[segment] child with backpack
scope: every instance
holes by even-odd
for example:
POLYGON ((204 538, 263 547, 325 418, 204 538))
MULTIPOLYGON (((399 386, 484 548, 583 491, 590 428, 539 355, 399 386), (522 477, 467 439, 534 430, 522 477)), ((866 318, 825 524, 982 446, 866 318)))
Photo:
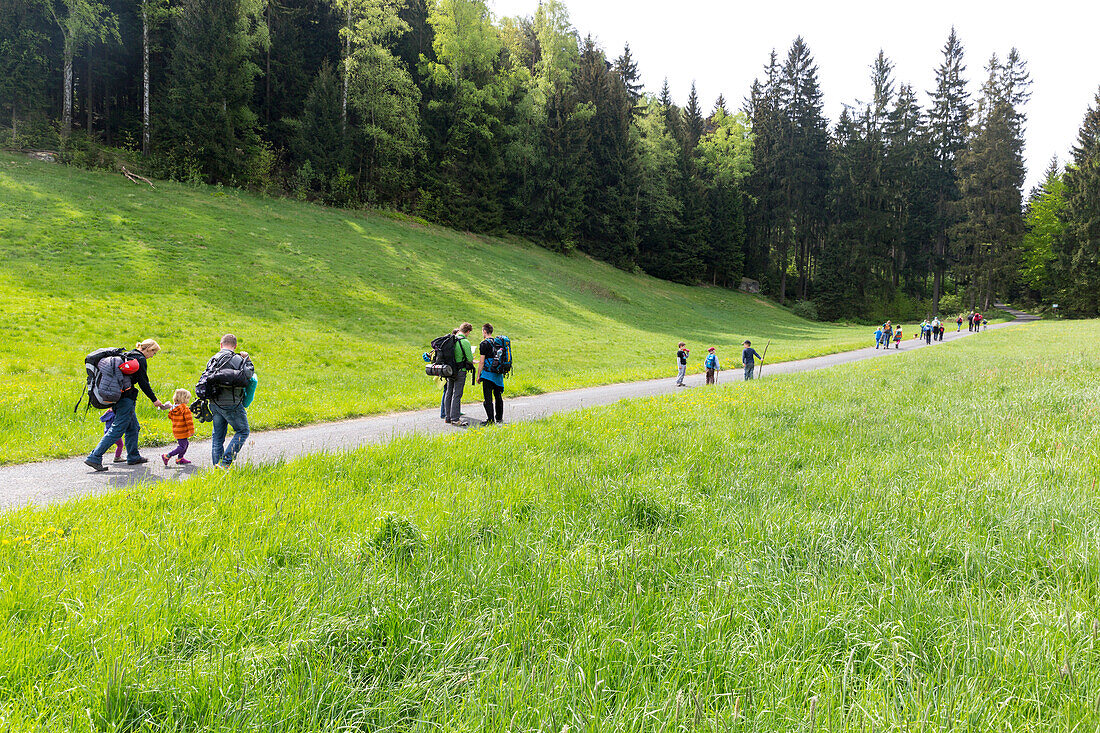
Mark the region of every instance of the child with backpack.
POLYGON ((903 328, 899 325, 896 329, 894 335, 894 341, 895 349, 900 349, 900 344, 903 338, 903 328))
MULTIPOLYGON (((108 408, 99 419, 104 423, 104 434, 109 432, 114 421, 115 415, 113 409, 108 408)), ((113 461, 116 463, 124 461, 123 454, 124 446, 123 441, 120 437, 114 445, 116 449, 113 461)))
POLYGON ((720 365, 716 354, 716 350, 713 346, 708 348, 708 355, 704 362, 704 367, 706 371, 706 384, 711 385, 716 383, 716 375, 720 370, 720 365))
POLYGON ((173 436, 177 441, 177 447, 160 457, 167 467, 170 457, 175 456, 177 465, 186 466, 192 463, 184 457, 189 445, 189 439, 195 435, 192 412, 188 406, 192 395, 185 389, 176 389, 173 398, 174 405, 169 412, 172 425, 173 436))

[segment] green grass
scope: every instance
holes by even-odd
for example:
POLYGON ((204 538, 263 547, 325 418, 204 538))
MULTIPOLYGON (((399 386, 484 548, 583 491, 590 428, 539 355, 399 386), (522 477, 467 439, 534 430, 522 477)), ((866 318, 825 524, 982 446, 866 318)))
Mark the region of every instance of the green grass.
POLYGON ((1100 726, 1100 531, 1096 384, 1100 378, 1100 323, 1020 326, 934 349, 822 371, 609 406, 529 424, 429 439, 409 438, 357 452, 131 489, 107 496, 0 515, 0 716, 9 730, 250 731, 793 731, 1084 731, 1100 726))
MULTIPOLYGON (((810 323, 761 298, 713 288, 689 288, 622 272, 580 256, 563 257, 526 243, 475 236, 380 216, 252 196, 234 190, 159 183, 157 190, 132 184, 120 176, 85 172, 0 153, 0 317, 5 333, 0 346, 0 463, 86 453, 102 430, 97 420, 71 415, 83 376, 82 355, 104 345, 129 346, 150 336, 165 348, 150 366, 154 389, 165 399, 178 387, 192 387, 222 332, 234 331, 254 358, 262 383, 251 418, 253 430, 429 406, 438 402, 440 385, 425 377, 420 356, 429 340, 466 320, 478 325, 488 320, 513 339, 517 369, 506 391, 518 395, 674 374, 675 344, 683 338, 693 350, 692 371, 699 371, 707 345, 716 345, 727 364, 736 361, 741 340, 772 341, 768 360, 786 360, 844 350, 869 343, 869 328, 810 323)), ((141 400, 145 442, 168 441, 170 423, 141 400)))

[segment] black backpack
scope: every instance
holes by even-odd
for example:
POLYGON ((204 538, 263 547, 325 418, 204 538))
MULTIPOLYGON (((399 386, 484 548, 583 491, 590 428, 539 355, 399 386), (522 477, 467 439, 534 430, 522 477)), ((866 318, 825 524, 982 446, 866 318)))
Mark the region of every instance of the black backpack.
POLYGON ((426 368, 426 375, 442 378, 451 378, 459 367, 455 358, 455 350, 457 338, 456 334, 447 334, 432 340, 430 346, 432 350, 431 362, 426 368))
MULTIPOLYGON (((86 372, 86 381, 80 397, 74 407, 74 414, 86 394, 88 398, 87 408, 106 409, 111 406, 97 398, 97 382, 102 382, 104 377, 99 368, 102 361, 109 358, 114 360, 109 363, 116 365, 122 361, 127 351, 120 347, 110 347, 96 350, 87 355, 84 361, 86 372)), ((112 377, 119 382, 118 387, 124 387, 122 391, 129 388, 130 380, 123 375, 114 375, 112 369, 112 377)))

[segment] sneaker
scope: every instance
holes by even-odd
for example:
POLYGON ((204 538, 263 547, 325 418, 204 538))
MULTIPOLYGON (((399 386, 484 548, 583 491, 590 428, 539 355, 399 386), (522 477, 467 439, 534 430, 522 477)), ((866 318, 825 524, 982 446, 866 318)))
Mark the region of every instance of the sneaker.
POLYGON ((454 421, 449 423, 452 426, 460 428, 464 428, 468 427, 468 423, 460 421, 454 421))
POLYGON ((192 462, 184 458, 179 458, 175 461, 177 465, 191 465, 192 462))
POLYGON ((85 459, 83 463, 98 472, 103 472, 109 469, 101 463, 97 463, 89 459, 85 459))
POLYGON ((127 465, 139 465, 149 462, 146 458, 139 456, 138 458, 126 461, 127 465))
POLYGON ((228 471, 229 467, 228 465, 218 462, 220 463, 214 463, 212 467, 217 470, 222 471, 228 471))
POLYGON ((118 455, 114 457, 113 462, 116 463, 120 463, 125 462, 126 459, 124 455, 118 455))
POLYGON ((166 454, 162 454, 161 458, 166 468, 168 466, 169 460, 169 456, 166 454))

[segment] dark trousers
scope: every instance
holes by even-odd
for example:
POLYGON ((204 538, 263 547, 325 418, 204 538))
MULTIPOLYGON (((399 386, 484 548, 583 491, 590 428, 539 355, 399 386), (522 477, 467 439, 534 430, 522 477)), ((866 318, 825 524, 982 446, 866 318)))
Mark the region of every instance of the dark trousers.
POLYGON ((932 331, 930 328, 929 330, 925 332, 925 340, 927 344, 930 344, 932 339, 932 331))
POLYGON ((499 423, 503 422, 503 411, 504 407, 503 396, 503 387, 497 385, 487 380, 482 380, 484 403, 487 421, 499 423))

